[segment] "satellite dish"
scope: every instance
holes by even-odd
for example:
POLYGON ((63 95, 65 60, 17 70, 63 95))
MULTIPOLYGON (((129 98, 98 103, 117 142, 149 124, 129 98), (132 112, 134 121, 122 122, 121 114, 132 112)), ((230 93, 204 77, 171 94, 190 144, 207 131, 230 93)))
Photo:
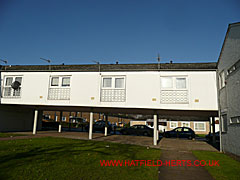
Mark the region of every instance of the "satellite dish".
POLYGON ((21 83, 17 81, 14 81, 11 85, 11 86, 14 90, 18 90, 20 87, 21 83))

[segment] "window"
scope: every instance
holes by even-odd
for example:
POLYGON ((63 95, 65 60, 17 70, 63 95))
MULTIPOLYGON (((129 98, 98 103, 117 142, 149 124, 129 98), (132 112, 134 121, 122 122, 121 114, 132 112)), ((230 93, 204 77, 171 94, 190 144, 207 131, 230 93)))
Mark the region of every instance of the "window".
POLYGON ((62 86, 70 86, 70 77, 63 77, 62 80, 62 86))
POLYGON ((184 128, 183 132, 184 131, 185 132, 189 132, 190 130, 188 128, 184 128))
POLYGON ((181 126, 184 127, 190 127, 190 122, 181 122, 181 126))
POLYGON ((170 122, 170 128, 176 128, 178 126, 178 122, 170 122))
POLYGON ((115 88, 124 88, 124 78, 115 78, 115 88))
POLYGON ((106 88, 111 88, 112 86, 112 78, 103 78, 103 87, 106 88))
POLYGON ((102 78, 101 93, 100 101, 103 102, 125 102, 126 97, 125 82, 125 76, 110 76, 112 77, 107 76, 103 76, 102 78))
POLYGON ((172 88, 173 86, 173 82, 172 77, 162 77, 161 80, 161 86, 164 88, 172 88))
POLYGON ((227 116, 227 114, 223 114, 221 117, 222 125, 222 132, 227 132, 228 130, 227 116))
POLYGON ((66 121, 66 117, 64 116, 62 117, 62 121, 66 122, 64 121, 66 121))
POLYGON ((220 89, 224 87, 225 87, 225 73, 223 70, 221 73, 220 71, 219 78, 219 87, 220 89))
POLYGON ((22 77, 18 76, 14 76, 8 77, 10 76, 6 77, 5 76, 5 80, 3 88, 3 97, 8 98, 20 98, 21 96, 22 79, 22 77))
POLYGON ((185 89, 186 87, 186 78, 176 78, 176 89, 185 89))
POLYGON ((231 117, 230 119, 230 123, 233 124, 240 123, 240 116, 234 116, 236 117, 231 117))
POLYGON ((50 85, 48 95, 48 99, 51 100, 69 100, 70 98, 70 90, 71 82, 70 84, 71 78, 70 76, 53 76, 51 77, 50 78, 50 85))
POLYGON ((178 128, 174 131, 181 132, 182 132, 182 128, 178 128))
POLYGON ((51 82, 51 86, 58 86, 59 84, 59 77, 52 77, 51 82))
POLYGON ((174 90, 177 89, 186 89, 187 87, 187 81, 186 77, 173 77, 175 76, 171 77, 163 76, 159 79, 161 79, 161 88, 164 89, 174 90))
POLYGON ((206 131, 206 126, 205 122, 194 122, 194 131, 206 131))
POLYGON ((56 87, 69 87, 70 85, 70 77, 62 76, 58 76, 60 77, 51 77, 51 86, 56 87))

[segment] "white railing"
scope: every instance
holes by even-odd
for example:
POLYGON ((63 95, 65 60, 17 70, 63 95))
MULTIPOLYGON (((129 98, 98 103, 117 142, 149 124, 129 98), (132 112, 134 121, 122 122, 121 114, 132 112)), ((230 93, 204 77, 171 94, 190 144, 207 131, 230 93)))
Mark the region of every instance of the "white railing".
POLYGON ((125 89, 101 89, 101 102, 125 102, 126 100, 126 93, 125 89))
POLYGON ((49 88, 48 95, 48 99, 51 100, 70 100, 70 88, 49 88))
POLYGON ((188 90, 161 90, 160 98, 160 102, 163 104, 185 104, 189 103, 188 92, 188 90))

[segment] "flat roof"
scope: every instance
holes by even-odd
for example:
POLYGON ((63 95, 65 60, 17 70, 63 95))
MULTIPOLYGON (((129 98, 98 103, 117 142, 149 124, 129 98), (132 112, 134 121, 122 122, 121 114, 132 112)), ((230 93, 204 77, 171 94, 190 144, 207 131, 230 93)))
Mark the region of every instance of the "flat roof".
POLYGON ((24 71, 63 71, 84 72, 99 72, 99 70, 102 72, 106 72, 127 71, 160 71, 158 70, 165 71, 172 71, 170 70, 179 71, 201 71, 214 70, 214 72, 217 68, 217 63, 215 62, 209 62, 207 63, 162 63, 159 65, 158 63, 138 64, 99 64, 101 65, 96 64, 63 65, 65 64, 57 65, 18 65, 0 66, 0 70, 3 71, 15 71, 19 72, 24 71))

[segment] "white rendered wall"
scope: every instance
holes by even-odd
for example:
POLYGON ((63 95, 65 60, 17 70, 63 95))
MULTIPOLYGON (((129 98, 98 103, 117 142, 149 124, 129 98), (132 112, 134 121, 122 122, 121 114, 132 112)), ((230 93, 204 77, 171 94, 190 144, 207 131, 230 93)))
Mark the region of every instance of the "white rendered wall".
POLYGON ((214 71, 171 71, 164 71, 160 72, 102 72, 101 74, 98 72, 2 72, 2 80, 5 76, 14 75, 18 76, 23 75, 22 86, 22 93, 21 98, 1 98, 1 104, 14 104, 37 105, 45 105, 84 106, 107 107, 139 108, 166 109, 198 110, 217 110, 216 72, 214 71), (189 94, 189 104, 160 104, 160 76, 187 76, 187 83, 189 94), (100 95, 101 77, 102 75, 119 76, 125 76, 126 90, 126 102, 100 102, 100 95), (50 77, 53 75, 71 75, 71 93, 70 100, 48 100, 48 92, 50 77))

